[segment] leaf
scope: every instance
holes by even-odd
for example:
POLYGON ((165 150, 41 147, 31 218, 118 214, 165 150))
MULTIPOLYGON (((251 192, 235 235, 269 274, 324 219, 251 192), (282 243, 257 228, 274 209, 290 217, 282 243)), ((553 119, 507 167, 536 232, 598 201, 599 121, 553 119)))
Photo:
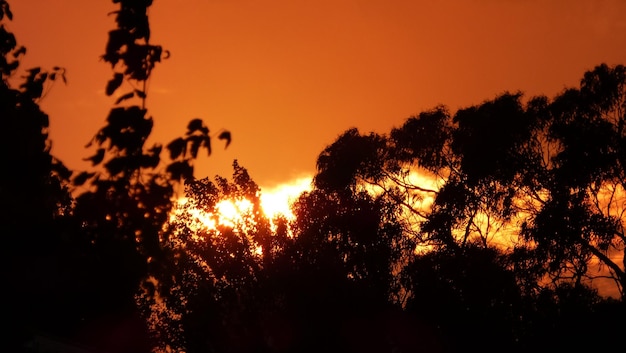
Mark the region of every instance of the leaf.
POLYGON ((200 147, 204 147, 207 149, 209 157, 211 154, 211 144, 210 137, 207 135, 202 135, 200 138, 200 147))
POLYGON ((142 157, 142 161, 141 166, 145 168, 155 168, 160 162, 160 153, 162 149, 162 145, 155 145, 155 146, 151 148, 148 150, 148 154, 144 154, 142 157))
POLYGON ((101 163, 104 158, 105 153, 105 149, 103 148, 99 148, 94 156, 87 158, 83 159, 86 161, 91 161, 94 166, 100 163, 101 163))
POLYGON ((51 167, 52 172, 53 171, 63 179, 66 180, 70 179, 72 172, 63 163, 59 161, 54 161, 51 167))
POLYGON ((124 172, 129 173, 139 168, 139 163, 137 156, 120 156, 112 159, 107 162, 104 166, 111 176, 115 176, 120 174, 124 172))
POLYGON ((178 158, 182 153, 184 157, 184 155, 186 147, 186 141, 182 138, 178 138, 170 142, 167 146, 167 148, 170 152, 170 158, 174 160, 174 159, 178 158))
POLYGON ((161 61, 162 51, 162 47, 160 46, 151 46, 150 55, 150 60, 154 63, 159 62, 161 61))
POLYGON ((202 136, 197 135, 193 135, 188 137, 187 141, 190 142, 190 146, 189 150, 192 157, 193 158, 197 158, 197 154, 202 142, 202 136))
POLYGON ((133 41, 127 30, 120 29, 116 29, 109 32, 109 39, 106 46, 105 53, 102 57, 105 61, 111 63, 112 67, 116 65, 120 58, 120 52, 122 47, 131 45, 133 41))
POLYGON ((174 180, 180 180, 181 178, 186 179, 191 179, 193 176, 193 168, 188 162, 184 161, 180 161, 169 164, 166 169, 170 176, 174 180))
POLYGON ((187 132, 188 136, 196 131, 204 131, 204 129, 207 129, 203 126, 203 122, 201 119, 195 118, 197 119, 192 119, 189 123, 187 127, 188 131, 187 132))
POLYGON ((223 131, 218 137, 218 139, 222 140, 226 140, 225 149, 230 145, 232 139, 231 137, 231 133, 228 131, 223 131))
POLYGON ((76 186, 80 186, 84 184, 87 180, 95 175, 95 173, 83 172, 82 172, 74 178, 73 183, 76 186))
POLYGON ((16 58, 21 55, 25 55, 26 53, 26 48, 24 46, 20 46, 17 50, 13 52, 13 57, 16 58))
POLYGON ((134 96, 134 92, 130 92, 128 93, 123 95, 118 98, 115 102, 115 104, 118 104, 125 100, 132 98, 134 96))
POLYGON ((114 78, 107 82, 106 91, 107 96, 111 96, 121 85, 124 77, 122 73, 114 73, 114 78))
POLYGON ((144 99, 146 98, 146 93, 143 91, 136 89, 135 92, 139 98, 144 99))
POLYGON ((30 76, 34 76, 40 73, 41 72, 41 68, 39 67, 35 67, 27 70, 26 71, 30 73, 30 76))
POLYGON ((157 156, 161 153, 162 149, 162 145, 160 144, 156 144, 148 150, 149 153, 153 155, 157 155, 157 156))
POLYGON ((207 134, 203 139, 201 143, 201 146, 206 148, 208 156, 210 156, 212 152, 211 147, 211 140, 209 136, 207 134))

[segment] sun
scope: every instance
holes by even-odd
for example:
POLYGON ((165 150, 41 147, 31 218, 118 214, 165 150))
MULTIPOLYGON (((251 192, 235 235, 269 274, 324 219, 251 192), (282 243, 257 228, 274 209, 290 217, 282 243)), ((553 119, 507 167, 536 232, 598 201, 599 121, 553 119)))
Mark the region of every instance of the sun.
MULTIPOLYGON (((172 216, 174 218, 180 216, 180 212, 185 212, 190 216, 188 226, 198 229, 200 228, 217 230, 219 227, 236 228, 240 226, 244 226, 249 220, 254 207, 251 200, 243 199, 228 199, 220 200, 215 206, 213 212, 207 212, 203 210, 184 207, 188 199, 184 198, 178 201, 179 206, 172 216)), ((293 220, 295 217, 292 211, 291 207, 293 203, 303 192, 310 191, 312 187, 312 178, 308 177, 302 177, 287 183, 281 184, 271 188, 262 188, 259 197, 262 211, 269 221, 274 227, 274 222, 278 217, 282 217, 288 220, 293 220)))
POLYGON ((312 178, 308 177, 303 177, 284 184, 281 184, 275 187, 266 189, 261 188, 261 194, 260 198, 263 211, 269 219, 273 219, 279 216, 282 216, 288 219, 293 219, 294 217, 291 208, 292 203, 304 192, 312 190, 312 178))

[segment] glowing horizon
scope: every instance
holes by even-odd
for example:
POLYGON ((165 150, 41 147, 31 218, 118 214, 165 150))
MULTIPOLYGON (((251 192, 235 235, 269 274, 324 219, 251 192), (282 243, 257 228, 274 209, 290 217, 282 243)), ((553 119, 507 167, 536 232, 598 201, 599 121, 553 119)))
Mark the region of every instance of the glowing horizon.
MULTIPOLYGON (((303 192, 310 191, 312 187, 312 177, 300 177, 288 183, 283 183, 271 188, 262 188, 259 197, 261 204, 261 208, 265 216, 273 226, 273 221, 278 217, 283 217, 288 220, 293 220, 295 217, 291 209, 292 204, 303 192)), ((193 218, 194 222, 193 226, 216 230, 221 226, 230 228, 234 228, 245 223, 246 217, 253 209, 253 205, 251 200, 243 199, 223 199, 216 204, 213 211, 209 211, 197 209, 188 209, 182 212, 188 212, 193 218)), ((178 200, 178 205, 183 207, 189 198, 184 197, 178 200)), ((181 214, 182 208, 177 208, 172 215, 173 219, 181 214)))
POLYGON ((265 214, 270 220, 280 215, 281 215, 290 220, 294 218, 291 208, 293 202, 304 192, 312 190, 312 177, 300 177, 288 183, 283 183, 271 188, 261 189, 261 193, 260 197, 262 208, 265 214))

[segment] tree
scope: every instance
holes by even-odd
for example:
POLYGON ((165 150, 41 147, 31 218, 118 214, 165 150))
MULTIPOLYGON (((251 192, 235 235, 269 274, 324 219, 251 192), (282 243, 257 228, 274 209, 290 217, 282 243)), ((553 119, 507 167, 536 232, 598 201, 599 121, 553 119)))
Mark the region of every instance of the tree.
MULTIPOLYGON (((95 282, 91 282, 92 288, 85 296, 85 320, 98 322, 103 317, 118 315, 117 320, 136 320, 139 314, 135 297, 142 283, 169 265, 161 241, 164 226, 168 221, 174 200, 176 185, 193 178, 193 161, 203 149, 210 155, 211 149, 211 137, 208 129, 201 119, 191 119, 184 135, 165 146, 169 153, 170 163, 165 162, 161 156, 163 145, 145 146, 154 124, 145 106, 147 97, 146 83, 156 65, 170 54, 160 46, 152 44, 147 10, 152 4, 152 0, 113 0, 120 7, 115 13, 117 28, 110 31, 103 59, 112 66, 114 76, 106 85, 106 94, 110 96, 120 89, 130 88, 117 99, 106 120, 105 126, 96 133, 87 146, 95 148, 94 154, 86 159, 92 162, 93 170, 76 173, 72 179, 77 193, 74 215, 81 225, 80 234, 89 247, 90 269, 95 282), (138 99, 140 104, 122 106, 134 99, 138 99)), ((142 337, 134 337, 128 332, 129 340, 141 341, 142 337)), ((219 138, 229 140, 229 136, 221 134, 219 138)), ((102 339, 106 339, 106 333, 101 333, 102 339)), ((134 349, 130 344, 124 349, 134 349)), ((148 349, 144 346, 136 349, 148 349)))
MULTIPOLYGON (((536 302, 547 293, 561 293, 548 301, 558 308, 569 300, 579 301, 579 314, 597 317, 600 301, 591 287, 593 280, 604 277, 612 279, 623 303, 624 253, 624 195, 623 144, 625 70, 623 66, 600 65, 584 75, 579 89, 568 89, 551 100, 541 96, 524 99, 521 93, 507 93, 450 114, 443 105, 410 118, 388 135, 361 134, 355 129, 348 130, 320 154, 316 184, 320 187, 338 192, 365 190, 374 195, 384 195, 395 204, 394 214, 403 221, 403 233, 414 243, 416 252, 408 255, 403 267, 403 289, 408 292, 407 308, 429 303, 434 312, 429 318, 439 322, 440 332, 451 342, 458 340, 459 347, 473 342, 484 348, 472 333, 464 336, 454 322, 464 318, 485 329, 498 320, 504 320, 491 329, 514 328, 501 333, 502 344, 518 338, 531 345, 543 319, 536 318, 546 314, 536 302), (503 285, 496 288, 486 286, 485 276, 503 285), (449 310, 447 319, 436 308, 449 310), (528 323, 519 322, 520 315, 529 319, 528 323), (516 305, 523 305, 519 311, 509 310, 516 305), (489 317, 493 320, 482 321, 477 318, 489 317), (441 300, 441 306, 431 305, 441 300)), ((552 329, 562 333, 553 337, 555 345, 568 339, 565 321, 556 321, 552 329)), ((610 331, 619 326, 605 328, 610 331)))
MULTIPOLYGON (((51 143, 48 138, 49 118, 40 108, 38 103, 43 97, 47 84, 64 75, 63 68, 55 68, 49 72, 37 67, 28 70, 16 89, 10 83, 19 65, 19 59, 27 50, 23 47, 18 47, 15 36, 6 30, 3 23, 0 27, 0 71, 3 77, 0 86, 0 94, 2 98, 0 105, 3 127, 0 138, 2 158, 5 168, 0 181, 0 191, 3 200, 9 201, 13 204, 2 213, 2 225, 8 229, 7 235, 17 232, 26 232, 37 238, 28 240, 23 237, 6 237, 15 242, 25 241, 43 249, 47 246, 46 241, 52 241, 52 237, 44 231, 55 218, 67 213, 70 201, 65 183, 70 173, 61 162, 50 153, 51 143), (23 227, 34 226, 31 233, 23 227)), ((13 16, 6 1, 0 1, 0 20, 7 19, 11 20, 13 16)))
POLYGON ((4 317, 7 328, 6 342, 8 350, 19 350, 36 330, 66 329, 69 320, 57 319, 68 307, 64 297, 68 292, 66 285, 70 276, 65 272, 71 269, 68 260, 67 217, 70 213, 71 199, 68 189, 69 170, 51 154, 51 142, 48 137, 49 119, 47 114, 41 110, 39 104, 55 81, 64 79, 65 70, 57 67, 47 71, 38 67, 25 70, 24 76, 16 78, 21 58, 25 55, 26 49, 18 45, 14 34, 7 30, 4 23, 14 18, 8 2, 3 0, 0 4, 0 71, 2 78, 0 85, 0 120, 2 124, 0 135, 0 158, 3 164, 3 171, 0 177, 0 196, 4 204, 0 219, 0 231, 3 235, 2 260, 2 279, 7 309, 4 317))
POLYGON ((404 269, 401 276, 404 286, 411 294, 404 308, 409 314, 435 327, 442 346, 449 352, 473 349, 490 352, 503 351, 521 351, 525 342, 528 309, 517 281, 515 272, 510 269, 509 258, 506 253, 494 248, 486 248, 478 244, 474 244, 465 247, 462 252, 447 250, 434 251, 415 256, 404 269))
POLYGON ((548 108, 551 119, 546 139, 556 142, 557 147, 547 157, 550 162, 541 185, 544 196, 541 203, 525 224, 522 233, 528 241, 536 242, 536 253, 539 261, 545 261, 547 271, 555 282, 571 279, 577 283, 589 279, 606 276, 612 279, 623 300, 626 275, 624 271, 626 237, 624 231, 624 220, 625 175, 624 124, 626 117, 626 68, 621 65, 612 67, 602 64, 585 74, 578 89, 570 89, 557 96, 548 108))
POLYGON ((397 275, 397 266, 401 259, 401 233, 389 203, 385 198, 375 198, 364 192, 355 193, 318 190, 302 195, 294 206, 295 219, 288 223, 281 219, 274 225, 264 216, 260 207, 260 190, 245 170, 235 162, 232 183, 221 177, 189 181, 186 186, 186 202, 179 207, 169 225, 167 242, 173 260, 171 271, 156 279, 154 285, 145 289, 159 293, 145 298, 159 298, 163 301, 147 300, 155 311, 154 321, 165 347, 195 351, 214 349, 218 351, 282 350, 311 351, 317 349, 345 349, 349 351, 369 351, 388 346, 385 327, 386 323, 398 324, 393 316, 400 311, 397 275), (236 220, 220 220, 220 209, 225 205, 240 206, 236 220), (367 331, 368 341, 359 336, 367 331))
MULTIPOLYGON (((401 331, 390 333, 387 328, 400 326, 402 293, 396 276, 410 246, 403 234, 391 202, 385 195, 372 195, 358 187, 348 169, 324 174, 325 170, 323 166, 314 178, 316 188, 310 192, 302 194, 293 206, 295 218, 291 225, 293 235, 265 269, 265 280, 262 284, 270 312, 268 326, 280 345, 294 351, 338 350, 352 352, 386 351, 406 338, 401 331)), ((336 143, 320 154, 318 165, 342 166, 345 162, 366 168, 369 164, 363 161, 374 149, 368 149, 367 144, 376 139, 373 135, 362 139, 350 130, 336 143), (338 159, 332 152, 337 150, 344 152, 338 159), (364 158, 349 159, 352 152, 364 158), (354 140, 360 148, 350 145, 354 140)))
POLYGON ((188 180, 185 186, 185 202, 177 205, 164 233, 162 243, 168 255, 168 267, 164 267, 162 272, 154 275, 153 281, 144 285, 143 307, 151 312, 151 323, 163 349, 170 349, 190 352, 223 351, 252 351, 264 345, 260 321, 263 305, 259 287, 264 278, 264 270, 287 237, 286 228, 279 225, 275 230, 261 208, 259 187, 249 176, 247 170, 234 161, 233 181, 217 176, 213 182, 208 178, 188 180), (224 208, 233 209, 232 219, 225 213, 224 208))
POLYGON ((449 114, 445 107, 439 107, 410 118, 388 135, 361 135, 355 130, 349 130, 320 156, 319 183, 330 185, 324 178, 334 176, 334 180, 353 188, 355 184, 368 185, 394 198, 409 222, 405 232, 424 248, 456 249, 462 253, 464 247, 477 245, 514 248, 518 261, 524 252, 529 262, 516 264, 536 274, 535 280, 523 279, 529 291, 547 275, 556 283, 562 280, 582 281, 597 277, 597 271, 590 270, 591 263, 598 263, 615 282, 618 290, 623 293, 624 263, 623 206, 624 187, 623 183, 624 67, 601 65, 585 74, 579 89, 566 90, 552 101, 545 97, 533 97, 523 102, 521 93, 504 93, 491 100, 449 114), (410 179, 411 174, 428 177, 410 179), (433 200, 428 204, 417 202, 425 199, 433 200), (433 181, 434 186, 428 185, 427 178, 433 181))

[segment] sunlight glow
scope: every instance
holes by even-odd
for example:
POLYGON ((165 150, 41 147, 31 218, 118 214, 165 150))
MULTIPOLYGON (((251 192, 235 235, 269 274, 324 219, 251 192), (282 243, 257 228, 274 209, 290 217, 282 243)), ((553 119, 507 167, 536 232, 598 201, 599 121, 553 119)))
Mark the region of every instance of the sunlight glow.
MULTIPOLYGON (((251 200, 244 199, 228 199, 219 201, 215 206, 213 213, 198 209, 187 209, 189 217, 187 222, 190 227, 197 229, 202 228, 216 230, 221 227, 234 228, 245 227, 247 222, 251 221, 254 206, 251 200)), ((292 204, 299 196, 303 192, 311 190, 311 183, 312 179, 310 177, 297 179, 290 183, 279 185, 273 188, 263 189, 260 196, 261 208, 266 217, 270 220, 271 226, 275 226, 273 221, 278 217, 283 217, 288 220, 293 220, 294 216, 291 208, 292 204)), ((183 198, 178 201, 179 206, 172 216, 172 220, 176 217, 180 217, 188 198, 183 198)), ((201 241, 199 238, 194 241, 201 241)))
POLYGON ((244 216, 252 211, 253 205, 251 201, 244 199, 240 199, 238 200, 224 200, 219 202, 216 206, 217 212, 218 210, 217 224, 228 227, 233 228, 244 221, 244 216))
POLYGON ((291 221, 294 217, 291 209, 291 205, 301 193, 312 190, 311 189, 312 178, 308 177, 297 179, 288 184, 283 184, 270 189, 263 189, 260 197, 263 211, 269 219, 273 219, 278 216, 282 216, 291 221))

